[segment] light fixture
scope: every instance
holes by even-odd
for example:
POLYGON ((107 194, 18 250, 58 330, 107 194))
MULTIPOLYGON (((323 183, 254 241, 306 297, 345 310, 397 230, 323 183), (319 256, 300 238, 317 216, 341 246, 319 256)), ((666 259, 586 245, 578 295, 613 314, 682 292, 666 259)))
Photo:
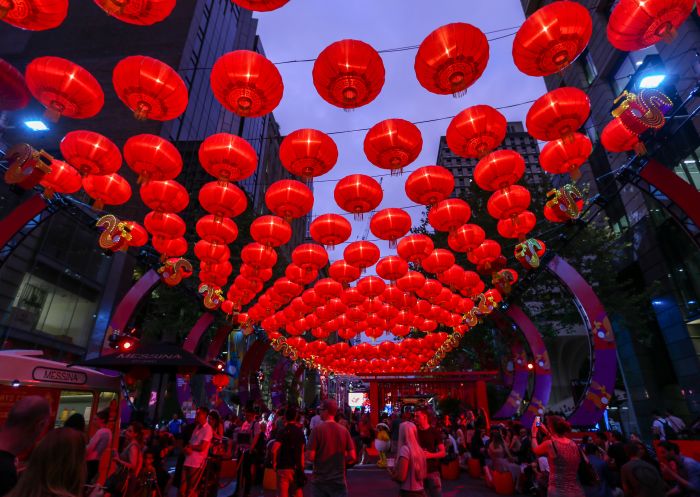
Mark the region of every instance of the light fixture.
POLYGON ((530 370, 534 369, 534 367, 533 363, 528 363, 527 366, 528 369, 530 370))
POLYGON ((667 75, 661 74, 648 74, 650 75, 643 76, 640 81, 638 85, 640 89, 650 89, 657 88, 665 79, 667 75))
POLYGON ((41 131, 45 131, 49 130, 49 128, 43 121, 39 120, 29 120, 24 122, 25 126, 29 128, 31 130, 36 132, 41 131))
POLYGON ((15 388, 21 387, 20 386, 21 384, 19 380, 17 379, 16 379, 12 381, 11 386, 15 388))

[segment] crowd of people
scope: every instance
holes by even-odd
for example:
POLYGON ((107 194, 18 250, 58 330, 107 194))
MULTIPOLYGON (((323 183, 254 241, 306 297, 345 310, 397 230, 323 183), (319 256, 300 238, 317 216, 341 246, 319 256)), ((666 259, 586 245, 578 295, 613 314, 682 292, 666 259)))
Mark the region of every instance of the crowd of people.
POLYGON ((442 472, 449 463, 477 469, 487 484, 498 489, 498 481, 510 480, 516 493, 541 497, 656 497, 677 496, 700 497, 700 463, 682 453, 678 445, 665 439, 672 433, 680 436, 683 427, 681 419, 655 419, 657 444, 654 450, 635 435, 626 440, 620 432, 598 432, 575 439, 567 422, 561 416, 538 417, 529 428, 520 424, 491 424, 484 412, 465 411, 456 416, 436 416, 432 410, 424 407, 398 414, 380 416, 380 423, 373 427, 367 412, 340 409, 333 399, 325 399, 316 411, 302 412, 292 405, 262 416, 250 408, 243 416, 225 416, 200 406, 196 412, 194 423, 186 423, 177 416, 155 429, 148 429, 135 420, 124 427, 118 445, 121 449, 106 456, 113 444, 108 411, 95 414, 96 429, 88 438, 85 419, 77 413, 67 418, 61 428, 49 429, 51 422, 48 402, 41 397, 27 396, 15 404, 0 431, 0 497, 157 497, 176 494, 183 497, 216 496, 220 488, 219 472, 225 463, 236 461, 235 496, 248 497, 255 485, 261 485, 267 472, 274 476, 279 497, 302 497, 305 486, 313 497, 344 497, 348 493, 346 471, 350 466, 377 462, 375 446, 385 452, 378 457, 380 467, 387 467, 388 477, 396 481, 401 497, 438 497, 442 495, 442 472), (21 476, 17 476, 16 459, 36 444, 21 476), (313 469, 308 483, 305 470, 308 465, 313 469))

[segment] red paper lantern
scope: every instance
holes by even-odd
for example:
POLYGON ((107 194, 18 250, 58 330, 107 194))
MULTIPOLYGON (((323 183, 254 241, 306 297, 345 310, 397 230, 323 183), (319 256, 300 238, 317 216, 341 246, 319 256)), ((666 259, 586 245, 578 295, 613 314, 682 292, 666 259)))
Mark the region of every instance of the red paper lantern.
POLYGON ((638 136, 627 129, 619 118, 615 118, 607 124, 601 133, 600 138, 602 145, 607 151, 616 153, 634 150, 638 153, 645 153, 645 148, 638 136))
POLYGON ((234 221, 226 217, 218 218, 213 215, 206 215, 199 219, 196 224, 196 232, 200 238, 211 243, 223 244, 227 245, 233 243, 236 239, 238 235, 238 229, 234 221))
POLYGON ((146 26, 155 24, 162 21, 169 16, 175 6, 176 0, 94 0, 97 5, 108 14, 123 22, 135 25, 146 26))
POLYGON ((236 217, 245 211, 247 207, 247 198, 244 192, 232 183, 222 183, 217 181, 213 181, 206 184, 200 189, 199 196, 200 205, 208 212, 218 217, 236 217))
POLYGON ((384 84, 385 76, 385 69, 381 58, 374 48, 366 43, 356 40, 346 39, 334 43, 325 48, 319 55, 314 64, 312 73, 314 85, 320 96, 330 104, 345 109, 354 109, 368 104, 378 96, 384 84))
POLYGON ((143 184, 140 189, 140 196, 145 205, 151 210, 159 212, 180 212, 186 208, 189 203, 189 196, 186 189, 181 184, 174 180, 167 180, 165 181, 149 181, 143 184))
POLYGON ((446 133, 446 142, 451 151, 456 155, 467 158, 480 158, 501 144, 506 135, 507 123, 505 118, 499 111, 488 105, 477 105, 465 109, 452 119, 446 133))
POLYGON ((295 180, 281 180, 275 182, 269 186, 265 194, 265 203, 270 211, 288 221, 305 216, 312 210, 314 202, 313 193, 307 186, 300 182, 295 180))
POLYGON ((314 269, 310 271, 306 271, 301 267, 295 264, 291 264, 287 266, 285 272, 285 276, 290 280, 301 285, 307 285, 318 278, 318 272, 314 269))
POLYGON ((592 19, 587 8, 576 2, 564 0, 546 5, 527 18, 516 34, 513 44, 512 54, 515 64, 521 72, 531 76, 546 76, 559 72, 572 63, 583 51, 589 42, 592 32, 592 19))
POLYGON ((487 203, 487 210, 491 216, 497 219, 506 219, 515 216, 528 208, 530 204, 531 198, 530 192, 525 188, 519 185, 513 185, 513 186, 494 192, 489 199, 487 203))
POLYGON ((367 241, 356 241, 348 244, 343 253, 343 257, 347 263, 361 269, 362 270, 373 265, 379 260, 380 254, 380 250, 374 243, 367 241))
POLYGON ((353 281, 357 280, 362 273, 358 267, 348 264, 344 259, 333 262, 329 267, 328 273, 331 278, 346 286, 353 281))
POLYGON ((204 240, 200 240, 195 244, 194 251, 196 257, 207 264, 216 264, 224 261, 230 259, 230 249, 225 245, 213 244, 204 240))
POLYGON ((422 136, 419 129, 411 122, 401 119, 388 119, 375 124, 368 132, 364 141, 364 151, 368 160, 377 167, 395 172, 399 172, 405 167, 415 161, 421 152, 423 144, 422 136))
POLYGON ((624 51, 633 51, 640 50, 655 44, 663 40, 668 43, 672 41, 676 35, 676 30, 691 15, 694 0, 620 0, 611 13, 607 27, 607 38, 614 47, 624 51))
POLYGON ((501 255, 501 248, 498 243, 489 239, 487 239, 481 244, 468 253, 468 260, 475 265, 480 266, 495 262, 501 255))
POLYGON ((22 29, 34 31, 41 31, 55 28, 62 24, 67 15, 68 5, 68 0, 25 0, 21 1, 13 0, 4 0, 0 5, 0 19, 11 25, 22 29))
POLYGON ((230 378, 228 374, 222 373, 218 373, 220 374, 213 375, 211 379, 212 383, 216 388, 217 390, 221 390, 227 386, 228 386, 230 382, 230 378))
POLYGON ((43 176, 39 182, 44 188, 44 197, 51 198, 54 193, 69 194, 77 192, 82 187, 82 180, 78 172, 72 166, 65 162, 53 159, 51 162, 50 171, 43 176))
POLYGON ((150 134, 141 134, 129 138, 123 147, 124 159, 129 167, 139 175, 139 182, 151 180, 162 181, 175 179, 181 172, 183 165, 181 155, 175 146, 167 140, 159 136, 150 134))
POLYGON ((180 237, 171 239, 165 238, 154 238, 152 241, 153 248, 161 254, 162 258, 175 257, 179 257, 185 254, 188 249, 187 241, 184 238, 180 237))
POLYGON ((284 87, 281 76, 275 65, 262 55, 252 51, 244 50, 237 50, 223 55, 216 61, 211 72, 210 82, 214 94, 218 101, 229 111, 244 117, 260 117, 273 111, 279 103, 283 95, 284 87))
POLYGON ((9 111, 21 109, 28 105, 30 98, 30 94, 24 76, 13 66, 4 60, 0 58, 0 111, 8 110, 9 111))
POLYGON ((213 264, 201 263, 200 266, 201 270, 210 273, 214 273, 222 275, 224 277, 230 276, 233 270, 232 264, 227 260, 222 262, 213 264))
POLYGON ((202 167, 211 175, 222 181, 240 181, 249 177, 255 172, 258 164, 258 156, 252 146, 243 138, 227 133, 219 133, 207 137, 200 146, 198 156, 202 167))
POLYGON ((186 230, 186 226, 183 220, 177 214, 171 213, 164 213, 150 212, 145 217, 144 224, 149 233, 156 239, 175 239, 183 236, 186 230))
POLYGON ((471 209, 467 202, 461 199, 452 198, 443 200, 432 206, 428 213, 428 221, 435 230, 449 232, 453 231, 460 226, 468 222, 471 216, 471 209))
POLYGON ((412 220, 409 214, 402 209, 394 208, 389 208, 378 211, 374 214, 370 221, 370 230, 377 238, 388 241, 391 248, 395 247, 398 239, 407 234, 410 229, 412 224, 412 220))
POLYGON ((345 177, 338 182, 334 190, 334 198, 339 207, 347 212, 353 213, 356 219, 362 219, 364 213, 372 211, 381 203, 383 196, 383 192, 379 183, 369 176, 361 174, 354 174, 345 177))
POLYGON ((505 238, 520 239, 522 238, 536 226, 536 216, 531 212, 526 210, 510 218, 500 220, 497 225, 497 230, 500 235, 505 238))
POLYGON ((56 121, 61 116, 78 119, 84 119, 92 117, 99 113, 104 104, 104 94, 100 85, 91 73, 82 67, 68 60, 58 57, 47 56, 34 59, 26 68, 25 77, 28 88, 34 97, 46 107, 46 116, 50 119, 56 121))
POLYGON ((277 252, 259 243, 250 243, 241 249, 241 260, 245 263, 257 270, 270 268, 277 264, 277 252))
POLYGON ((327 301, 333 298, 339 298, 343 293, 343 289, 342 285, 338 282, 330 278, 324 278, 314 283, 314 288, 316 295, 323 300, 327 301))
POLYGON ((444 249, 434 249, 430 254, 421 261, 422 266, 425 271, 435 274, 439 274, 447 270, 455 264, 455 259, 454 255, 451 251, 444 249))
POLYGON ((130 233, 132 238, 129 240, 128 245, 131 247, 140 247, 144 245, 148 242, 148 233, 143 226, 138 223, 134 221, 126 221, 130 233))
POLYGON ((331 170, 338 160, 338 149, 332 138, 320 131, 312 129, 299 129, 286 136, 280 146, 279 156, 283 166, 291 173, 306 179, 316 177, 324 174, 331 170))
POLYGON ((416 76, 421 86, 433 93, 440 94, 451 94, 458 96, 465 94, 467 89, 483 74, 489 59, 489 46, 486 37, 478 28, 466 23, 453 23, 440 27, 428 35, 421 44, 416 55, 414 66, 416 76))
POLYGON ((402 290, 408 292, 415 292, 421 289, 425 283, 426 279, 421 273, 414 271, 409 270, 403 277, 399 278, 396 282, 396 286, 402 290))
POLYGON ((446 168, 439 166, 424 166, 411 173, 406 180, 405 185, 405 191, 410 200, 419 204, 428 205, 432 205, 450 196, 454 189, 454 178, 451 172, 446 168))
POLYGON ((250 230, 251 235, 255 241, 269 247, 278 247, 287 243, 291 238, 292 234, 292 230, 289 224, 280 217, 271 215, 264 215, 257 218, 251 223, 250 230))
POLYGON ((458 252, 468 252, 482 243, 485 238, 485 231, 480 226, 473 224, 464 224, 448 235, 448 244, 453 251, 458 252))
POLYGON ((350 236, 352 232, 352 227, 349 221, 342 216, 335 214, 323 214, 312 221, 309 227, 309 232, 312 239, 317 242, 328 247, 332 248, 337 245, 346 241, 350 236))
POLYGON ((297 246, 292 253, 292 262, 306 271, 318 270, 328 264, 328 254, 323 246, 311 243, 307 243, 297 246))
POLYGON ((128 108, 132 110, 136 119, 141 120, 149 119, 160 121, 167 121, 179 117, 186 109, 188 102, 187 88, 181 77, 171 67, 159 60, 145 56, 130 56, 121 60, 115 67, 113 73, 113 85, 118 97, 128 108))
POLYGON ((512 150, 498 150, 489 154, 479 161, 474 170, 474 179, 478 186, 483 189, 489 191, 493 191, 510 186, 518 181, 524 173, 525 169, 525 162, 523 157, 518 153, 512 150))
POLYGON ((542 149, 540 155, 540 164, 543 170, 552 174, 562 174, 567 173, 577 176, 579 167, 586 162, 592 151, 592 145, 590 139, 580 133, 574 133, 571 139, 560 139, 549 142, 542 149))
POLYGON ((84 175, 102 175, 115 173, 120 169, 122 161, 121 153, 116 145, 103 135, 90 131, 81 130, 69 132, 60 142, 60 149, 64 159, 84 175))
POLYGON ((94 199, 93 208, 100 211, 106 205, 121 205, 127 202, 131 197, 132 192, 131 187, 127 181, 117 173, 107 175, 89 175, 83 178, 83 188, 88 195, 94 199))
POLYGON ((285 5, 290 0, 231 0, 243 8, 253 11, 265 12, 275 10, 285 5))
POLYGON ((408 265, 405 260, 397 256, 388 256, 378 260, 376 267, 377 274, 382 278, 389 281, 394 282, 407 274, 408 270, 408 265))
POLYGON ((548 141, 562 138, 566 140, 570 140, 574 132, 582 126, 590 114, 590 102, 586 92, 574 87, 560 87, 544 95, 535 101, 529 110, 526 119, 527 132, 538 140, 548 141))
POLYGON ((375 298, 380 296, 386 288, 386 284, 381 278, 374 276, 367 276, 360 279, 357 284, 356 287, 359 292, 366 297, 371 300, 375 298))
POLYGON ((433 251, 434 245, 432 239, 426 235, 418 234, 412 234, 401 239, 397 245, 397 251, 398 255, 408 262, 419 263, 433 251))

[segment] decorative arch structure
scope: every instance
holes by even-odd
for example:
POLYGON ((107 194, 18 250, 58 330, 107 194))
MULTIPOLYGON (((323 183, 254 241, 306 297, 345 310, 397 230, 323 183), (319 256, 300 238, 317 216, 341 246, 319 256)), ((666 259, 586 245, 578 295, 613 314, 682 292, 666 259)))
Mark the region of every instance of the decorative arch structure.
POLYGON ((258 400, 261 396, 258 382, 255 376, 260 368, 266 353, 271 347, 268 341, 258 339, 249 347, 248 351, 244 357, 240 368, 239 381, 239 392, 240 404, 244 405, 252 401, 258 400))

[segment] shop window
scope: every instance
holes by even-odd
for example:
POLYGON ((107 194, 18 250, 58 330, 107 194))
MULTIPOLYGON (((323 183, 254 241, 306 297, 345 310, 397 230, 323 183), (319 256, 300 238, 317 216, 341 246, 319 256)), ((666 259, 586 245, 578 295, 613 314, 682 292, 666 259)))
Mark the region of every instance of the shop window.
POLYGON ((699 147, 678 164, 674 168, 674 172, 685 181, 700 191, 700 147, 699 147))
POLYGON ((62 427, 70 416, 74 414, 79 414, 83 416, 87 424, 91 417, 91 412, 94 396, 93 392, 79 391, 69 391, 65 390, 61 391, 57 415, 55 422, 55 428, 62 427))

